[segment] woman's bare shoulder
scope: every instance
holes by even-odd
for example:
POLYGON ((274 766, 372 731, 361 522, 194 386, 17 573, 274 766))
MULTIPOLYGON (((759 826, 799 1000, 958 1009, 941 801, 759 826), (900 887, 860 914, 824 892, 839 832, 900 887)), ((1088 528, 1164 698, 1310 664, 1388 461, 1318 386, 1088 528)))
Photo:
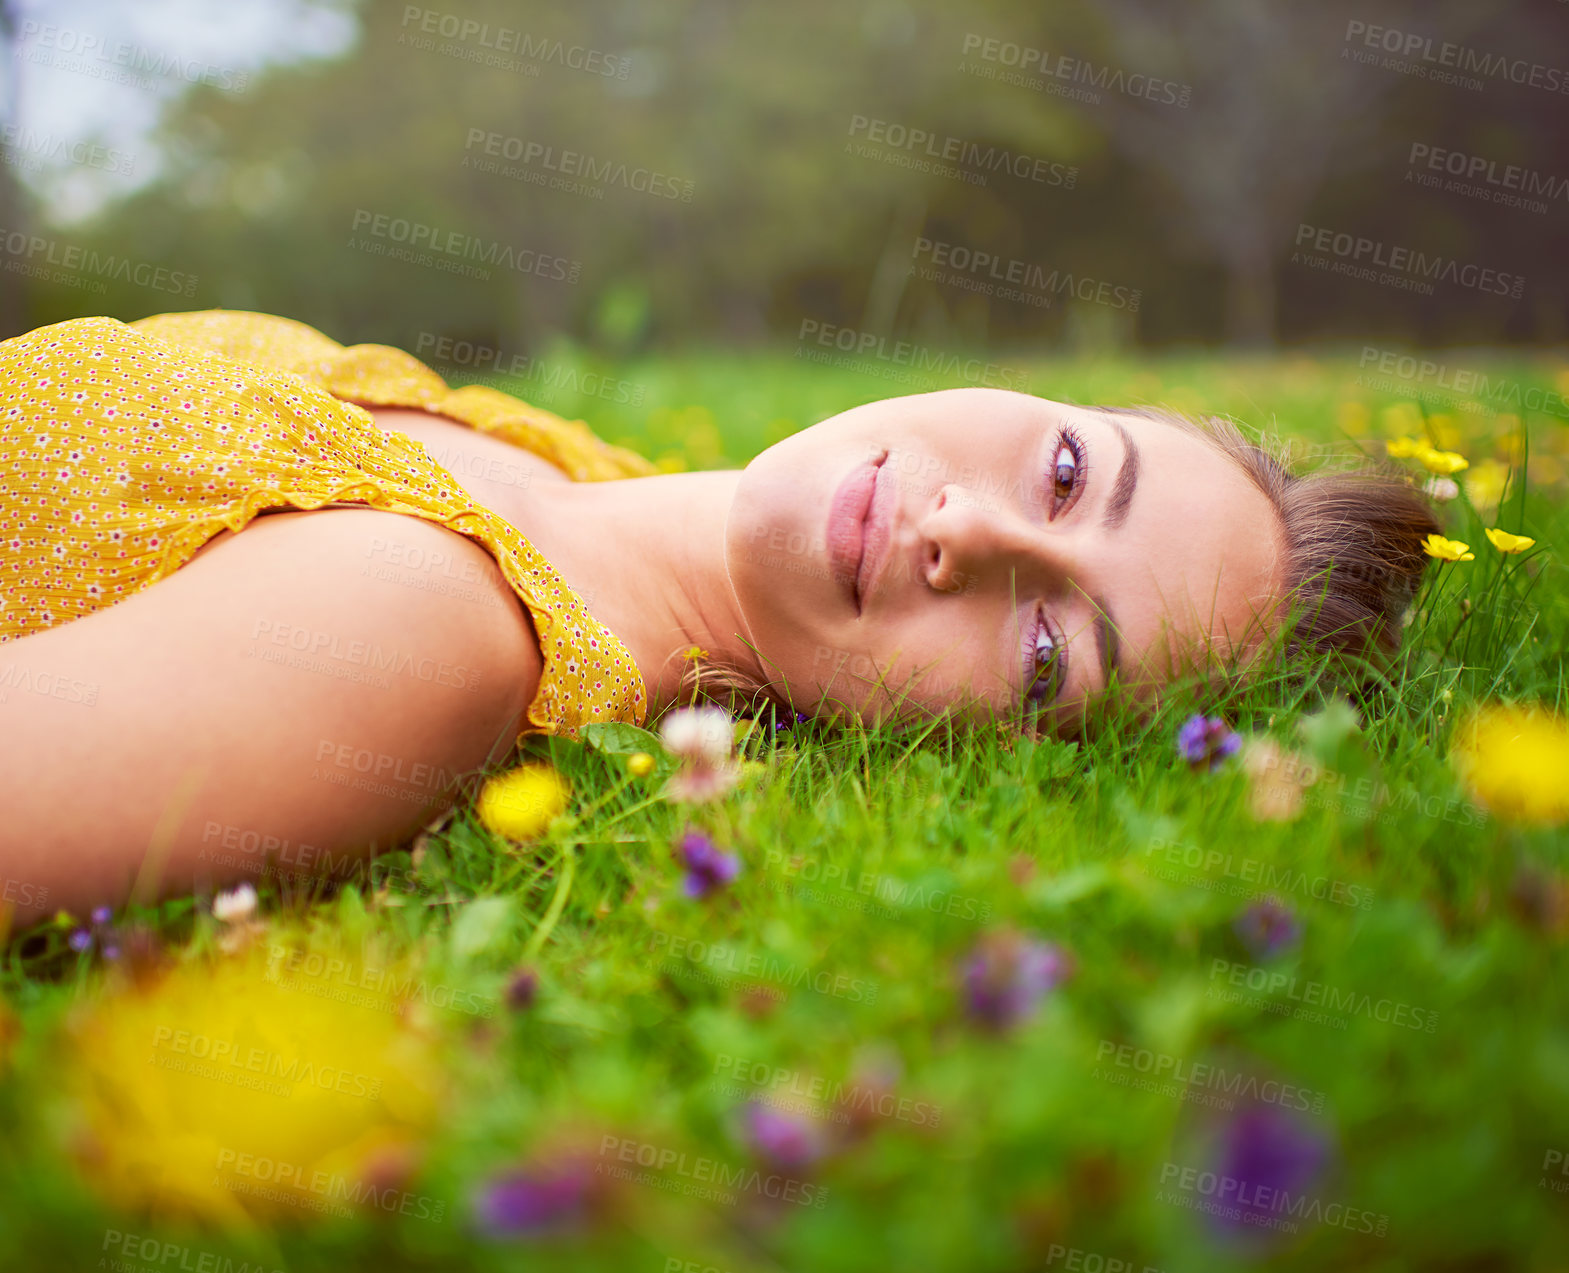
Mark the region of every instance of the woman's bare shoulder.
POLYGON ((133 885, 166 894, 257 877, 262 857, 226 851, 230 843, 312 845, 313 860, 347 861, 371 848, 398 845, 456 798, 462 776, 506 759, 538 690, 542 661, 532 620, 482 546, 437 524, 405 515, 353 508, 263 515, 237 535, 226 531, 171 576, 120 602, 59 627, 0 645, 0 676, 90 687, 91 695, 10 694, 0 699, 0 876, 28 882, 37 903, 20 923, 62 907, 75 911, 124 901, 133 885))

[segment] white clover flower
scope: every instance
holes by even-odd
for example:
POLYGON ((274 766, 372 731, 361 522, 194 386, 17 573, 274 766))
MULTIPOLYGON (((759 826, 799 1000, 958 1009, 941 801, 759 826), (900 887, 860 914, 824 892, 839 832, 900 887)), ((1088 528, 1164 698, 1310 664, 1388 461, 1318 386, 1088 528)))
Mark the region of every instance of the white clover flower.
POLYGON ((249 883, 243 883, 235 889, 217 894, 212 904, 212 913, 218 919, 226 923, 236 923, 250 918, 256 911, 258 899, 254 887, 249 883))
POLYGON ((714 706, 679 708, 666 716, 660 725, 660 737, 665 747, 681 761, 705 766, 722 766, 730 757, 733 750, 733 726, 729 714, 721 708, 714 706))

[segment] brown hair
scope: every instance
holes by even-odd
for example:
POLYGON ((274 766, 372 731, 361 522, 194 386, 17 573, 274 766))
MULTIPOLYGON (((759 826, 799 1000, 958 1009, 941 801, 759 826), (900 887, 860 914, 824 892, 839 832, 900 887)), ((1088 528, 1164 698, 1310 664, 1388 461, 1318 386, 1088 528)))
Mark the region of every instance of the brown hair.
MULTIPOLYGON (((1404 617, 1419 588, 1428 559, 1421 544, 1425 536, 1442 530, 1429 500, 1401 471, 1358 454, 1338 460, 1330 455, 1317 472, 1293 474, 1288 453, 1278 444, 1252 440, 1235 422, 1219 417, 1192 418, 1170 410, 1135 407, 1099 407, 1104 412, 1159 421, 1199 437, 1229 457, 1267 498, 1279 517, 1287 559, 1278 652, 1287 664, 1305 655, 1330 655, 1351 689, 1388 669, 1400 647, 1404 617)), ((679 701, 699 698, 753 711, 773 703, 788 721, 794 706, 782 681, 759 682, 738 667, 693 662, 682 676, 679 701)))

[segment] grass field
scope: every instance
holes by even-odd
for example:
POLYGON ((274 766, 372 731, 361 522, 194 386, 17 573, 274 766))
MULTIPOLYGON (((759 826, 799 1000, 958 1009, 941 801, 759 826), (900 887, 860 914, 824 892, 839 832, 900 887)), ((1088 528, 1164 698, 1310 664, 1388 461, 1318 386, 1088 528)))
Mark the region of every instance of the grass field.
MULTIPOLYGON (((188 900, 111 919, 83 952, 69 945, 84 917, 9 942, 0 989, 0 1267, 23 1269, 365 1269, 888 1270, 1562 1269, 1569 1246, 1569 896, 1563 824, 1522 822, 1466 785, 1448 754, 1474 703, 1537 700, 1564 712, 1569 365, 1484 351, 1452 352, 1431 372, 1357 349, 1320 356, 1028 363, 1030 391, 1058 399, 1221 412, 1314 450, 1418 435, 1471 461, 1442 516, 1476 558, 1435 567, 1409 627, 1412 651, 1374 717, 1269 684, 1220 703, 1175 700, 1142 728, 1084 746, 933 728, 902 735, 759 722, 742 740, 746 777, 724 801, 694 808, 659 797, 672 765, 652 737, 624 727, 526 745, 571 783, 569 806, 536 843, 509 847, 465 808, 437 833, 331 890, 321 861, 265 883, 249 947, 224 956, 247 932, 188 900), (1178 756, 1178 729, 1199 709, 1303 759, 1294 818, 1272 819, 1240 755, 1197 770, 1178 756), (733 882, 687 897, 677 844, 692 827, 741 860, 733 882), (1534 550, 1505 557, 1482 534, 1495 526, 1536 538, 1534 550)), ((794 430, 868 398, 929 388, 896 366, 824 367, 783 354, 670 361, 615 369, 610 393, 522 393, 673 466, 733 465, 794 430)), ((1537 791, 1569 788, 1560 750, 1517 763, 1537 791)))

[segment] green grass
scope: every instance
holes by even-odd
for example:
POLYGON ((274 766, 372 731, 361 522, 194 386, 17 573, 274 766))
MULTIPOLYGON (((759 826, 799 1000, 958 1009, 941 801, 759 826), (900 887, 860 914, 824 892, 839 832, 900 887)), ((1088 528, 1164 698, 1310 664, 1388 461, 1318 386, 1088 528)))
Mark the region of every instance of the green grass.
MULTIPOLYGON (((1477 560, 1436 570, 1412 625, 1410 658, 1361 730, 1306 692, 1266 683, 1204 708, 1309 755, 1326 770, 1296 822, 1255 822, 1238 763, 1197 775, 1176 760, 1175 730, 1196 704, 1179 698, 1138 728, 1082 745, 953 731, 753 730, 745 753, 767 767, 719 806, 695 814, 651 797, 661 775, 629 777, 627 731, 526 744, 570 777, 571 815, 526 854, 508 852, 464 810, 411 855, 388 854, 364 882, 321 897, 264 888, 263 915, 288 931, 317 928, 417 953, 429 981, 501 1003, 494 1015, 435 1009, 430 1015, 450 1084, 446 1108, 407 1190, 445 1205, 441 1221, 400 1214, 302 1221, 249 1235, 210 1233, 107 1208, 67 1163, 57 1082, 61 1028, 71 1012, 107 993, 102 966, 66 949, 64 928, 9 943, 1 986, 20 1030, 0 1097, 0 1268, 114 1268, 116 1231, 170 1243, 122 1266, 290 1269, 1117 1269, 1339 1268, 1558 1269, 1569 1236, 1569 1043, 1563 831, 1512 826, 1481 813, 1447 761, 1449 735, 1470 702, 1501 697, 1564 705, 1563 635, 1569 620, 1563 418, 1497 402, 1428 404, 1429 428, 1473 460, 1518 458, 1522 425, 1530 430, 1530 474, 1484 522, 1536 536, 1540 550, 1504 565, 1466 498, 1448 506, 1449 534, 1472 544, 1477 560), (1333 1146, 1331 1161, 1302 1191, 1329 1213, 1256 1249, 1226 1245, 1162 1177, 1209 1166, 1234 1075, 1290 1105, 1333 1146), (780 1102, 841 1082, 865 1098, 878 1072, 894 1094, 886 1117, 822 1126, 845 1134, 802 1178, 823 1205, 769 1204, 743 1186, 733 1204, 679 1192, 708 1171, 758 1165, 736 1128, 748 1085, 736 1072, 774 1075, 780 1102), (671 1152, 649 1182, 606 1183, 606 1210, 579 1236, 492 1243, 473 1233, 469 1200, 487 1175, 522 1162, 566 1162, 574 1144, 603 1166, 605 1137, 671 1152), (1027 931, 1068 951, 1073 972, 1011 1031, 989 1031, 966 1017, 958 967, 988 932, 1027 931), (691 821, 744 859, 737 882, 705 902, 682 897, 672 843, 691 821), (1274 891, 1301 923, 1300 941, 1257 963, 1232 926, 1253 896, 1274 891), (1133 1086, 1155 1056, 1184 1071, 1186 1094, 1133 1086), (539 971, 537 1001, 515 1012, 500 1001, 520 963, 539 971)), ((723 356, 619 368, 639 402, 563 397, 544 404, 652 455, 685 450, 695 466, 738 463, 783 434, 872 397, 920 388, 777 356, 723 356)), ((1202 408, 1317 445, 1361 431, 1372 446, 1412 415, 1401 386, 1360 386, 1357 352, 1243 361, 1202 355, 1106 364, 1032 363, 1031 390, 1062 400, 1202 408)), ((218 926, 186 900, 139 914, 179 956, 210 950, 218 926)), ((1539 392, 1569 389, 1562 366, 1483 352, 1450 360, 1539 392)))

